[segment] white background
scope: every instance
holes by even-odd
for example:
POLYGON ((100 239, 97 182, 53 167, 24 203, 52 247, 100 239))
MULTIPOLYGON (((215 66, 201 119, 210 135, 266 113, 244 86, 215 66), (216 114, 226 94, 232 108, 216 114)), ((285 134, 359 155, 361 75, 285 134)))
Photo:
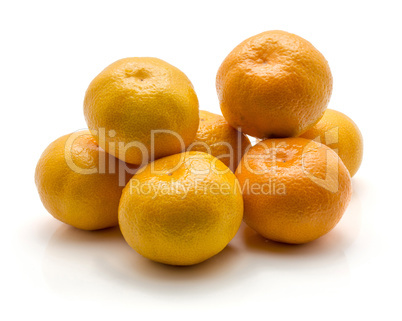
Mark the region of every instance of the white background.
POLYGON ((400 136, 401 120, 401 19, 397 1, 216 1, 38 1, 2 1, 0 7, 1 57, 0 61, 2 146, 1 151, 1 290, 1 313, 8 320, 20 320, 24 317, 46 320, 108 320, 187 319, 350 320, 372 317, 383 320, 400 320, 401 278, 401 157, 400 136), (363 166, 353 179, 354 196, 341 224, 325 237, 304 246, 288 246, 264 241, 243 225, 235 238, 223 252, 202 264, 186 268, 171 267, 147 261, 128 247, 116 229, 93 232, 84 232, 66 226, 52 218, 42 206, 34 184, 35 165, 45 147, 60 136, 85 127, 82 106, 85 91, 89 83, 104 67, 118 59, 130 56, 155 56, 173 64, 187 74, 193 83, 199 98, 200 108, 220 113, 214 84, 216 71, 227 54, 245 38, 269 29, 281 29, 298 34, 313 43, 329 61, 334 79, 334 88, 330 107, 346 113, 359 125, 364 137, 365 146, 363 166))

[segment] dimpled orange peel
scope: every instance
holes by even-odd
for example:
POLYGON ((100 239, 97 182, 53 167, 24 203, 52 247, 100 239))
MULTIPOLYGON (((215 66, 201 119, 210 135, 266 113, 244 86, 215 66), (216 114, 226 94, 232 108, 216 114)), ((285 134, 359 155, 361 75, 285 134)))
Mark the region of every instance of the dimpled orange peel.
POLYGON ((198 100, 192 84, 185 74, 177 68, 158 58, 140 57, 120 59, 107 67, 98 75, 94 78, 87 89, 84 101, 84 113, 89 129, 94 132, 100 146, 109 153, 126 162, 139 165, 144 164, 151 160, 181 152, 194 140, 198 128, 199 120, 198 100))
POLYGON ((217 73, 216 86, 221 108, 223 115, 230 125, 249 135, 260 138, 283 137, 298 136, 314 125, 324 114, 332 92, 332 76, 328 63, 322 54, 308 41, 296 35, 283 31, 275 30, 261 33, 245 40, 232 50, 222 63, 217 73))
POLYGON ((287 243, 299 244, 312 241, 324 235, 334 228, 343 215, 350 201, 352 190, 349 172, 336 153, 329 147, 311 140, 298 138, 268 139, 260 142, 251 148, 243 157, 235 173, 242 187, 244 202, 244 220, 249 226, 267 239, 287 243))
POLYGON ((247 149, 251 146, 250 141, 247 136, 231 127, 222 116, 204 110, 200 110, 200 124, 194 141, 190 145, 187 150, 190 151, 197 151, 206 152, 218 158, 234 172, 241 158, 247 149))
POLYGON ((41 156, 37 164, 35 174, 35 181, 42 203, 51 215, 65 223, 84 230, 96 230, 118 225, 118 206, 123 188, 131 177, 134 168, 106 153, 98 146, 94 138, 89 131, 81 131, 63 136, 57 139, 48 146, 41 156))
POLYGON ((199 263, 215 255, 224 249, 237 232, 241 223, 243 215, 243 201, 236 177, 221 161, 209 154, 201 152, 186 152, 159 159, 149 164, 133 177, 124 189, 119 207, 119 222, 122 233, 129 245, 140 254, 154 261, 172 265, 190 265, 199 263))

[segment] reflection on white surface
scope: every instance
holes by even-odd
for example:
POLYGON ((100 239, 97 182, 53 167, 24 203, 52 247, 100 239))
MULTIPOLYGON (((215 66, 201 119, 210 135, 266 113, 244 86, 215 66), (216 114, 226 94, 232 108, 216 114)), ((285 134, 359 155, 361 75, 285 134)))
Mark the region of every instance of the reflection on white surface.
POLYGON ((66 294, 70 292, 75 293, 77 289, 91 292, 97 289, 116 288, 135 291, 160 293, 181 290, 213 291, 215 287, 223 287, 226 280, 230 279, 235 270, 239 269, 236 263, 236 259, 240 254, 238 249, 232 245, 228 246, 218 255, 200 264, 187 267, 177 267, 156 263, 144 258, 131 249, 124 240, 118 228, 109 229, 95 232, 82 231, 66 226, 61 226, 54 234, 48 244, 43 264, 45 277, 51 288, 58 292, 66 294))
POLYGON ((354 241, 360 231, 361 209, 358 193, 355 193, 348 209, 339 225, 327 235, 313 242, 302 245, 289 245, 268 241, 243 224, 233 241, 218 255, 198 265, 186 267, 177 267, 156 263, 144 258, 131 249, 124 240, 118 228, 107 229, 93 232, 83 231, 64 225, 58 227, 48 242, 43 261, 43 271, 46 282, 55 293, 66 297, 87 296, 103 297, 109 300, 122 300, 138 295, 164 301, 176 298, 185 301, 192 300, 202 296, 212 300, 223 293, 230 294, 233 299, 241 299, 249 290, 260 291, 264 297, 276 299, 282 296, 289 298, 304 295, 307 287, 309 293, 331 292, 347 285, 349 281, 349 266, 345 251, 354 241))

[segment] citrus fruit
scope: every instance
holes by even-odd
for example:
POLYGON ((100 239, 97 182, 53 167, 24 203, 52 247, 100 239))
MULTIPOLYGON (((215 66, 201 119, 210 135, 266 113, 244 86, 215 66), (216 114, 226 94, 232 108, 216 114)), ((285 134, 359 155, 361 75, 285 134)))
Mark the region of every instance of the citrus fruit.
POLYGON ((248 137, 231 127, 222 116, 204 110, 200 110, 200 123, 195 139, 186 150, 191 151, 199 151, 208 153, 216 157, 220 160, 234 172, 244 153, 251 145, 248 137))
POLYGON ((317 239, 331 230, 338 223, 347 207, 351 197, 351 179, 348 171, 336 153, 328 147, 315 141, 302 138, 285 138, 281 139, 268 139, 260 142, 251 148, 243 157, 236 171, 243 193, 244 201, 244 220, 249 226, 267 239, 287 243, 305 243, 317 239))
POLYGON ((82 131, 63 136, 52 142, 44 151, 37 164, 35 174, 35 181, 42 203, 51 215, 65 223, 84 230, 95 230, 118 225, 118 205, 122 190, 131 176, 126 170, 126 164, 103 151, 98 146, 94 138, 89 131, 82 131))
POLYGON ((363 156, 363 138, 359 129, 352 119, 340 112, 332 109, 327 109, 324 115, 316 125, 300 136, 309 139, 313 139, 327 145, 336 151, 349 171, 352 178, 356 174, 361 164, 363 156))
POLYGON ((107 67, 91 82, 86 92, 84 103, 84 113, 89 129, 97 135, 99 146, 119 159, 134 164, 144 164, 153 159, 181 152, 194 140, 198 127, 199 122, 198 99, 190 81, 182 71, 164 61, 156 58, 138 57, 118 60, 107 67))
POLYGON ((149 164, 133 177, 123 191, 119 207, 119 224, 123 235, 128 244, 141 255, 154 261, 172 265, 190 265, 202 262, 223 250, 239 229, 242 220, 243 210, 243 201, 236 177, 221 161, 209 154, 201 152, 187 152, 161 158, 149 164))
POLYGON ((286 32, 277 30, 264 32, 247 39, 234 48, 224 60, 217 73, 216 86, 221 108, 223 115, 230 125, 249 135, 260 138, 287 137, 299 135, 314 125, 322 116, 328 104, 332 90, 332 75, 328 64, 323 55, 308 41, 296 35, 286 32))

